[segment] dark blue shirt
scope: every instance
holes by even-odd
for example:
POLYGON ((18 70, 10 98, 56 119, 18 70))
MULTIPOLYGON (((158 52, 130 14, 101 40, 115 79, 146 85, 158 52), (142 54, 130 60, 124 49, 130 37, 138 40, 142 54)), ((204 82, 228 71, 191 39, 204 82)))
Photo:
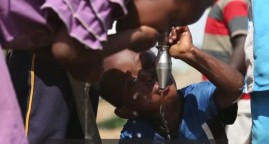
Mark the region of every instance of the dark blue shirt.
MULTIPOLYGON (((178 131, 179 133, 178 139, 185 140, 193 140, 204 141, 209 139, 213 139, 213 135, 207 123, 209 121, 215 117, 219 111, 219 109, 216 104, 213 97, 216 87, 212 83, 208 82, 200 82, 202 83, 193 84, 186 87, 182 89, 178 90, 178 94, 184 96, 184 105, 182 121, 178 131)), ((164 140, 164 138, 154 131, 150 123, 145 119, 130 119, 124 126, 120 136, 121 140, 130 139, 147 139, 160 140, 164 140)))

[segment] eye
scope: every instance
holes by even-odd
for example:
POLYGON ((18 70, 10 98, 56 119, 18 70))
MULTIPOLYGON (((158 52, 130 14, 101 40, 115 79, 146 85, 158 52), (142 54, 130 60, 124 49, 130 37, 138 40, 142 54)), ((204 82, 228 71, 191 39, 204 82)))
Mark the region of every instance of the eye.
POLYGON ((133 78, 129 83, 128 86, 129 84, 129 88, 133 88, 131 87, 135 86, 136 82, 137 82, 137 78, 133 78))

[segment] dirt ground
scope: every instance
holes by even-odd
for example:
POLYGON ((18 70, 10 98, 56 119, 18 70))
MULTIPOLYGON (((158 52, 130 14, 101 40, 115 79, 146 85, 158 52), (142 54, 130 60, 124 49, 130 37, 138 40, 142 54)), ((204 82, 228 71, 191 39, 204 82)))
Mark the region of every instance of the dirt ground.
MULTIPOLYGON (((99 129, 100 135, 102 139, 118 139, 120 135, 120 131, 125 121, 125 120, 118 118, 114 113, 114 107, 105 101, 101 99, 100 100, 98 110, 97 118, 97 122, 99 129)), ((185 87, 185 86, 189 84, 194 83, 201 81, 201 75, 199 72, 192 68, 188 66, 187 67, 184 71, 173 71, 173 74, 176 80, 177 86, 179 88, 185 87)))

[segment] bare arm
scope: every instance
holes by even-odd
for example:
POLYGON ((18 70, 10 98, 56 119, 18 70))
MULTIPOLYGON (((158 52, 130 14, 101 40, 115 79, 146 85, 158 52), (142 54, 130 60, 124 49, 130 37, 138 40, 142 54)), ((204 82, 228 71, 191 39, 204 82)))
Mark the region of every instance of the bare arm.
POLYGON ((243 78, 241 74, 235 69, 232 68, 228 65, 218 60, 212 56, 205 53, 200 50, 200 49, 193 47, 191 51, 191 53, 189 57, 184 60, 184 61, 192 66, 198 70, 206 76, 210 81, 216 85, 217 89, 215 95, 215 99, 218 104, 221 108, 226 108, 228 107, 238 100, 241 95, 241 89, 243 86, 243 78))
POLYGON ((228 64, 229 62, 229 66, 230 65, 238 70, 243 74, 241 75, 245 75, 246 69, 245 60, 244 45, 246 37, 246 35, 239 35, 234 37, 233 37, 231 41, 232 41, 233 48, 233 52, 231 56, 230 57, 228 64))
POLYGON ((63 26, 58 32, 55 38, 54 42, 52 46, 52 53, 53 57, 61 63, 66 66, 67 70, 71 71, 71 75, 72 73, 78 79, 85 81, 90 81, 94 80, 90 77, 95 77, 97 76, 90 73, 97 73, 96 68, 100 70, 102 66, 102 62, 104 58, 112 54, 122 50, 128 47, 140 51, 148 49, 155 44, 156 39, 159 35, 155 29, 145 26, 141 26, 141 27, 133 29, 123 31, 113 35, 109 36, 108 41, 103 44, 103 50, 94 50, 86 49, 84 45, 83 45, 73 38, 69 36, 67 31, 63 26))
POLYGON ((103 58, 110 55, 127 48, 128 47, 129 48, 141 50, 146 50, 148 49, 155 44, 157 37, 159 36, 157 31, 155 29, 145 26, 140 26, 142 27, 127 30, 108 36, 108 41, 104 43, 103 44, 103 50, 94 50, 86 49, 85 46, 80 43, 73 38, 69 36, 66 29, 63 27, 57 34, 55 40, 53 44, 52 51, 55 57, 60 60, 72 63, 77 62, 83 62, 89 60, 103 58))
POLYGON ((178 36, 180 41, 176 45, 172 45, 170 49, 170 53, 174 58, 180 59, 184 61, 195 68, 207 77, 217 88, 215 95, 215 99, 220 108, 227 108, 239 99, 242 93, 241 89, 243 86, 243 76, 236 69, 221 61, 193 46, 190 31, 186 26, 182 28, 178 28, 179 34, 178 36))

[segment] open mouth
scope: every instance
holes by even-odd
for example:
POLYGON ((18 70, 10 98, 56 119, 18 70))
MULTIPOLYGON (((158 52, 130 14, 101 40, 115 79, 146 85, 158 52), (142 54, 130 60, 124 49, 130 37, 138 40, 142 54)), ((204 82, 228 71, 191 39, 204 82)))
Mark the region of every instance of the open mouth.
POLYGON ((169 91, 169 84, 165 89, 161 89, 159 88, 159 84, 157 81, 154 86, 154 92, 155 92, 160 95, 166 95, 169 91))

